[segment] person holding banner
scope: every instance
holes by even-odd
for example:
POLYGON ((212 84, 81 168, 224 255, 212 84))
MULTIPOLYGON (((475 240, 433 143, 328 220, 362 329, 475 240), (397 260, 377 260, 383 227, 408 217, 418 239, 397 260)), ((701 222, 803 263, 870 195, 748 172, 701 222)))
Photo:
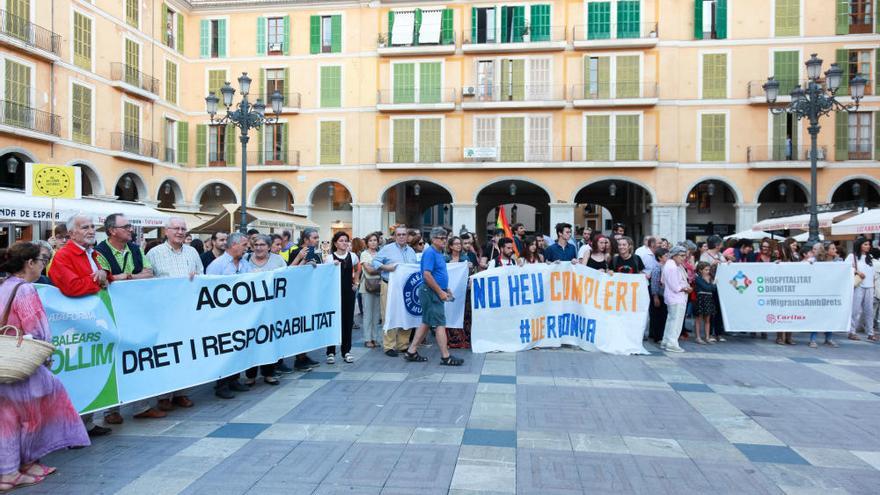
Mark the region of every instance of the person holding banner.
POLYGON ((873 311, 874 276, 873 259, 870 253, 871 249, 871 241, 864 237, 858 237, 854 243, 852 253, 846 258, 846 262, 853 267, 856 280, 860 278, 861 282, 854 287, 852 317, 848 336, 849 340, 861 340, 857 333, 860 326, 864 328, 867 335, 867 339, 875 342, 880 340, 875 334, 872 321, 873 311))
MULTIPOLYGON (((633 242, 631 238, 623 236, 617 240, 618 252, 612 260, 611 267, 611 271, 619 273, 623 273, 632 274, 645 272, 645 267, 640 257, 633 255, 633 242)), ((645 275, 650 279, 650 274, 645 275)))
MULTIPOLYGON (((282 257, 278 254, 271 252, 270 245, 276 244, 274 238, 268 235, 258 234, 253 242, 253 253, 247 256, 247 260, 251 265, 251 272, 262 272, 271 271, 286 267, 286 263, 282 257)), ((263 377, 264 383, 275 386, 280 385, 279 379, 275 376, 276 372, 276 363, 250 367, 246 372, 245 386, 255 385, 258 369, 263 377)), ((281 239, 280 236, 277 236, 277 246, 280 250, 281 239)))
POLYGON ((517 266, 517 261, 514 257, 514 247, 513 240, 506 237, 504 237, 498 240, 498 247, 500 251, 499 255, 489 263, 489 269, 506 266, 517 266))
POLYGON ((422 323, 418 328, 415 335, 404 356, 407 362, 422 362, 427 361, 426 357, 420 355, 417 350, 431 328, 435 328, 435 336, 441 355, 441 365, 450 366, 461 366, 464 361, 450 354, 448 348, 446 330, 445 302, 451 301, 452 293, 448 288, 449 278, 443 253, 447 237, 447 231, 442 227, 434 227, 431 231, 431 245, 423 251, 420 266, 425 281, 419 288, 419 299, 422 309, 422 323))
POLYGON ((676 245, 669 251, 670 259, 664 264, 661 279, 664 289, 664 300, 667 306, 667 316, 661 348, 666 351, 679 353, 686 352, 677 344, 682 330, 687 305, 688 295, 692 290, 687 280, 687 276, 683 266, 684 260, 687 254, 687 250, 684 246, 676 245))
POLYGON ((554 243, 545 250, 544 255, 547 262, 565 261, 569 261, 574 264, 578 264, 577 254, 577 250, 574 244, 570 242, 572 235, 572 226, 567 223, 563 222, 556 224, 555 229, 557 236, 557 242, 554 243))
MULTIPOLYGON (((331 256, 324 262, 340 265, 341 281, 341 353, 346 363, 352 363, 355 357, 351 354, 353 323, 355 304, 355 295, 360 282, 359 261, 357 255, 349 251, 350 243, 350 238, 347 233, 338 230, 332 238, 332 247, 331 256)), ((326 350, 326 363, 335 365, 335 358, 336 346, 329 346, 326 350)))
MULTIPOLYGON (((290 266, 295 266, 310 265, 314 267, 324 262, 324 258, 321 252, 318 252, 319 240, 319 234, 316 228, 309 227, 302 231, 301 238, 300 247, 297 254, 289 263, 290 266)), ((294 370, 305 372, 309 371, 315 367, 320 366, 320 363, 309 357, 307 353, 301 353, 295 356, 294 363, 294 370)), ((283 373, 285 367, 282 359, 276 364, 283 373)))
MULTIPOLYGON (((39 463, 40 458, 58 449, 89 446, 90 442, 86 429, 61 382, 46 366, 39 366, 33 374, 24 380, 0 385, 0 493, 38 483, 57 469, 39 463)), ((33 282, 38 279, 49 258, 41 256, 39 247, 31 243, 22 242, 0 252, 0 271, 11 274, 0 286, 0 304, 4 308, 0 323, 21 329, 27 338, 51 342, 52 337, 46 314, 33 282)))
MULTIPOLYGON (((376 255, 373 260, 373 268, 380 271, 383 282, 381 293, 381 306, 387 312, 387 285, 390 272, 394 271, 399 263, 417 263, 416 253, 407 243, 407 229, 405 225, 398 225, 394 231, 394 242, 386 244, 376 255)), ((385 354, 390 357, 397 357, 399 352, 405 351, 408 347, 412 330, 400 328, 385 330, 383 337, 383 346, 385 354)))
POLYGON ((662 273, 662 269, 668 258, 668 250, 661 248, 657 248, 654 253, 656 263, 651 272, 649 288, 649 294, 651 295, 652 303, 649 309, 649 337, 655 344, 659 344, 662 340, 666 321, 668 315, 666 305, 663 298, 664 289, 661 281, 662 273))
POLYGON ((524 265, 529 264, 544 263, 543 255, 539 252, 538 241, 537 237, 529 236, 524 240, 525 249, 521 257, 524 265))

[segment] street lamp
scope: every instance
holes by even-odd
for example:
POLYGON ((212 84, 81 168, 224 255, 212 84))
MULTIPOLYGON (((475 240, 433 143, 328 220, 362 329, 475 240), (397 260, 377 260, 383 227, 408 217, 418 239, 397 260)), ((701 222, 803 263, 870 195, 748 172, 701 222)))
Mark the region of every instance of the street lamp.
POLYGON ((259 97, 253 105, 248 101, 251 79, 245 71, 238 79, 241 96, 241 101, 233 107, 233 98, 235 90, 227 81, 220 90, 223 105, 226 109, 225 115, 217 116, 219 99, 212 90, 205 99, 207 112, 210 117, 211 125, 221 125, 232 124, 241 130, 240 139, 242 150, 240 222, 240 232, 245 233, 247 229, 246 210, 247 186, 246 180, 247 168, 247 144, 249 140, 248 134, 249 130, 258 128, 265 124, 277 123, 281 113, 283 104, 283 97, 280 92, 276 91, 270 96, 271 106, 275 117, 265 117, 265 105, 259 97))
MULTIPOLYGON (((822 61, 816 54, 812 54, 810 59, 805 63, 808 77, 808 81, 804 89, 799 84, 791 93, 791 101, 787 107, 769 109, 774 114, 789 113, 799 120, 803 118, 808 119, 809 123, 808 131, 811 137, 811 186, 809 232, 808 242, 814 243, 819 240, 817 193, 818 148, 817 140, 820 129, 819 118, 828 114, 832 111, 849 111, 858 109, 860 99, 864 96, 864 92, 867 80, 858 73, 849 83, 850 93, 853 103, 843 104, 836 99, 843 76, 843 70, 834 62, 825 73, 824 87, 821 78, 822 61)), ((767 101, 771 106, 778 99, 780 82, 770 76, 763 86, 767 101)))

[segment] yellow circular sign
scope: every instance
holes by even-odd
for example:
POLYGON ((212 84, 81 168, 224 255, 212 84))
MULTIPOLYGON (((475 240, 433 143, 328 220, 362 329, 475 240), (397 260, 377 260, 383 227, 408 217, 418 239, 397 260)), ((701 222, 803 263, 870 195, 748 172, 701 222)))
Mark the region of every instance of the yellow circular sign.
POLYGON ((34 188, 38 190, 41 195, 53 197, 65 196, 73 185, 67 171, 59 167, 45 167, 36 172, 34 179, 34 188))

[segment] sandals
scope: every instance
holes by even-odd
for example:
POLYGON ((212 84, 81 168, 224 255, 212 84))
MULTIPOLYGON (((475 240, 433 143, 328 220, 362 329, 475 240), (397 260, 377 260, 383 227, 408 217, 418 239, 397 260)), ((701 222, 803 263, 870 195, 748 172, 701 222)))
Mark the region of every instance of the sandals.
POLYGON ((836 348, 840 346, 835 342, 832 340, 826 340, 824 343, 824 345, 834 348, 836 348))
POLYGON ((441 365, 448 366, 460 366, 464 363, 463 359, 451 355, 445 358, 441 358, 441 365))
POLYGON ((785 343, 783 339, 781 338, 777 338, 775 342, 778 345, 785 345, 785 343))
POLYGON ((818 346, 816 342, 814 341, 810 341, 808 345, 809 348, 814 348, 812 349, 818 348, 818 346))
POLYGON ((263 378, 264 383, 275 386, 280 385, 280 381, 279 379, 275 377, 268 376, 263 378))
POLYGON ((428 358, 420 355, 418 352, 412 353, 412 354, 405 350, 404 355, 404 359, 409 362, 424 362, 428 361, 428 358))
POLYGON ((18 488, 35 485, 43 481, 44 477, 40 476, 34 476, 19 472, 15 478, 11 481, 5 482, 0 482, 0 493, 4 493, 9 492, 18 488), (35 479, 31 482, 22 482, 20 481, 23 476, 29 476, 35 479))
POLYGON ((703 340, 704 339, 698 337, 698 338, 695 339, 695 342, 696 344, 705 345, 707 342, 703 340))
POLYGON ((44 478, 57 472, 57 468, 48 466, 39 462, 35 462, 29 466, 23 473, 29 476, 37 478, 44 478), (37 468, 41 471, 38 473, 33 473, 29 471, 34 468, 37 468))

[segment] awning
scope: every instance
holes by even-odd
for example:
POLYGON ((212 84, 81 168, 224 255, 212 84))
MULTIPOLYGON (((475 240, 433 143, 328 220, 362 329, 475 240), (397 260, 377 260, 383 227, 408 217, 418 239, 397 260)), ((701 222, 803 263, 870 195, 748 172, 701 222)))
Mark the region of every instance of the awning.
MULTIPOLYGON (((810 214, 802 214, 793 216, 767 219, 761 221, 754 225, 752 230, 763 231, 788 230, 807 230, 809 227, 810 214)), ((851 210, 818 213, 819 228, 826 228, 831 227, 835 220, 840 220, 853 214, 851 210)))
POLYGON ((880 232, 880 209, 873 209, 847 219, 840 222, 832 226, 831 235, 854 235, 874 233, 880 232))
POLYGON ((419 44, 427 44, 431 43, 435 44, 440 42, 441 26, 441 21, 442 11, 438 10, 422 10, 422 20, 419 31, 419 44))
MULTIPOLYGON (((802 233, 797 235, 793 237, 793 239, 801 243, 806 242, 809 240, 809 232, 804 232, 802 233)), ((820 242, 825 240, 825 236, 824 235, 820 233, 819 238, 820 242)))
MULTIPOLYGON (((248 206, 246 215, 247 227, 269 229, 300 229, 308 227, 318 227, 315 223, 309 220, 305 216, 277 210, 248 206)), ((223 204, 223 211, 197 226, 189 230, 193 233, 235 232, 240 221, 240 204, 223 204)))
POLYGON ((395 12, 394 21, 391 36, 391 45, 412 45, 414 29, 414 12, 410 11, 411 12, 395 12))
POLYGON ((158 208, 157 210, 167 214, 170 216, 181 218, 185 221, 188 229, 200 225, 213 218, 215 214, 209 213, 201 213, 187 212, 170 209, 158 208))
POLYGON ((764 238, 772 238, 773 234, 761 231, 750 230, 746 230, 724 237, 725 240, 733 238, 734 239, 760 240, 764 238))
MULTIPOLYGON (((92 198, 83 198, 79 199, 55 199, 55 222, 65 222, 74 214, 80 213, 91 217, 96 224, 101 224, 108 215, 115 213, 124 214, 134 226, 143 227, 158 227, 164 224, 169 215, 139 203, 115 200, 104 200, 92 198)), ((0 221, 28 222, 47 221, 52 221, 52 200, 48 198, 28 196, 22 192, 7 190, 0 190, 0 221)))

